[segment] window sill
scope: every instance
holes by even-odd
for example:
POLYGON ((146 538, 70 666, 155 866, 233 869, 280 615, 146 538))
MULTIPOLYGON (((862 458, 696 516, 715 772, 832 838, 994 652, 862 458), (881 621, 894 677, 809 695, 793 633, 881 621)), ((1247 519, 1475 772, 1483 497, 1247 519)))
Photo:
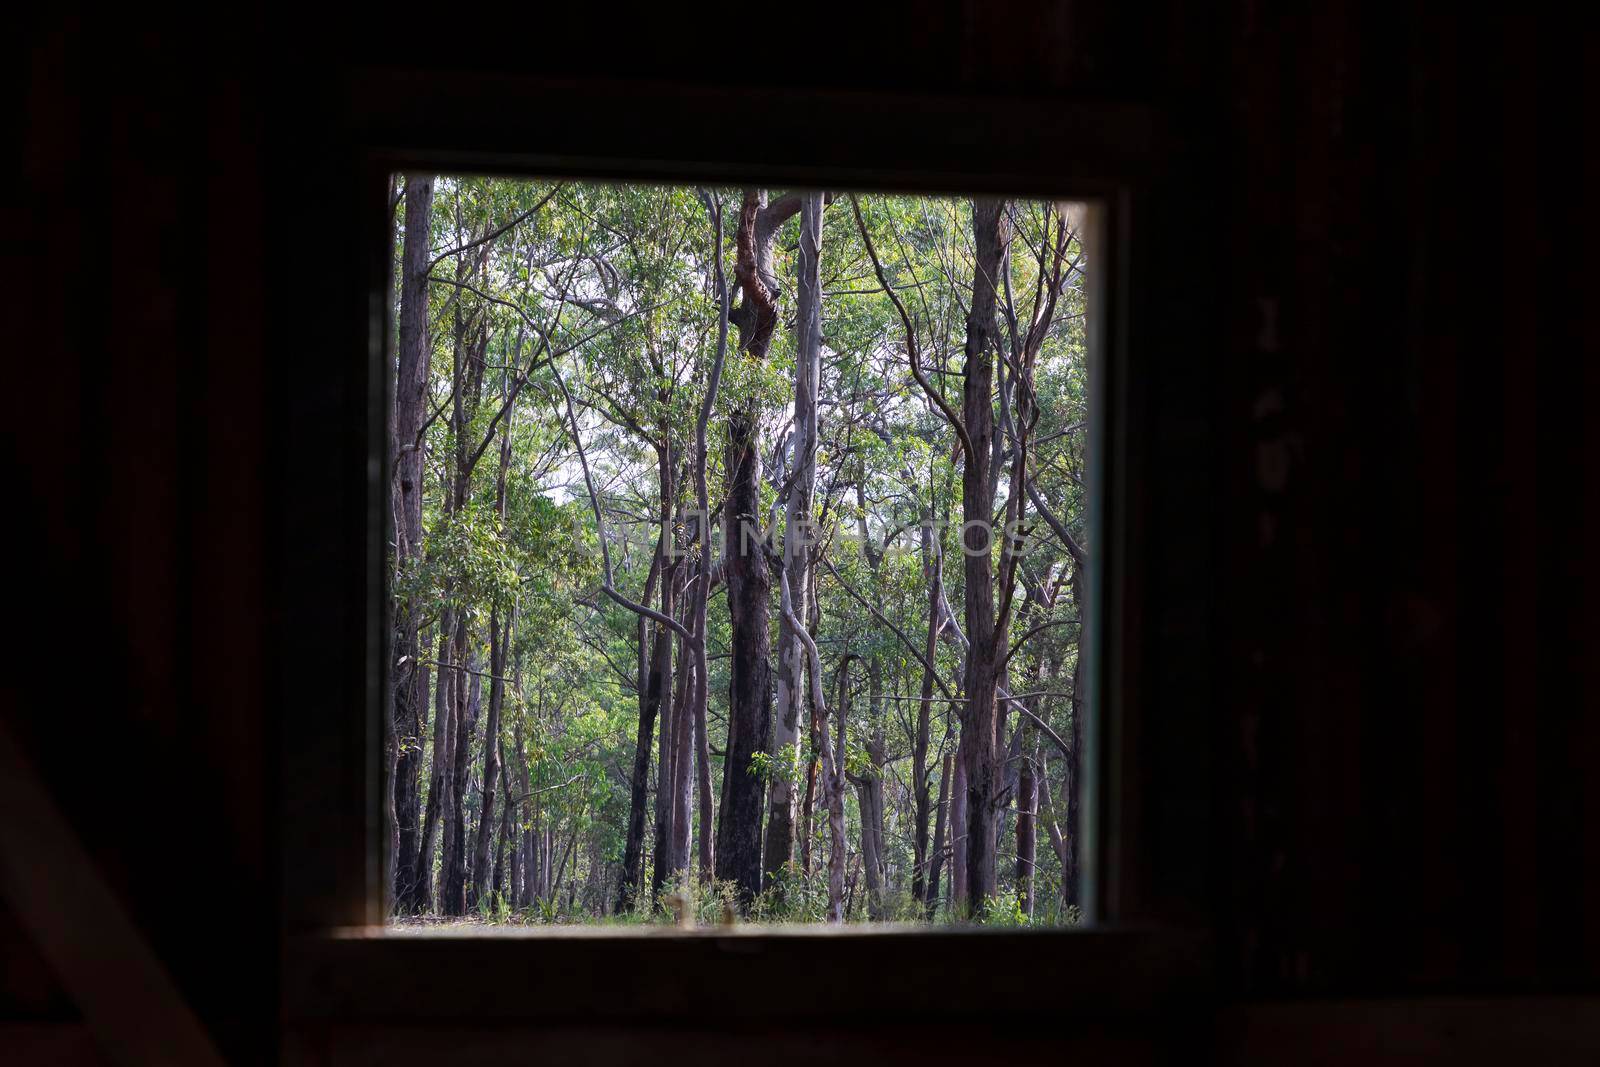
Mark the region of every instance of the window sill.
POLYGON ((826 1021, 831 1025, 924 1021, 961 1022, 1012 1016, 1129 1020, 1163 1014, 1212 989, 1209 941, 1202 933, 1156 929, 1029 930, 739 926, 692 929, 618 927, 435 929, 344 928, 292 939, 285 960, 284 1011, 289 1021, 356 1023, 668 1023, 826 1021))

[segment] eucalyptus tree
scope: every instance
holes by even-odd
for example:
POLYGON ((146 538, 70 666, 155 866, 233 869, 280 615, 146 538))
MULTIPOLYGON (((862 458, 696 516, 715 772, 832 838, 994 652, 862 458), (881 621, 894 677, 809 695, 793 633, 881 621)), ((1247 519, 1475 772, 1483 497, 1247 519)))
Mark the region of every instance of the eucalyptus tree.
MULTIPOLYGON (((411 174, 404 182, 404 221, 395 388, 391 418, 390 457, 394 480, 392 487, 393 573, 397 579, 416 565, 422 550, 423 428, 431 358, 429 319, 428 262, 431 254, 433 177, 411 174)), ((427 696, 427 673, 420 663, 418 604, 414 597, 397 598, 394 615, 389 714, 384 718, 389 731, 387 804, 390 823, 390 898, 407 911, 417 908, 416 886, 426 873, 419 871, 420 772, 422 764, 421 732, 427 696)))
MULTIPOLYGON (((743 906, 751 904, 762 889, 762 836, 763 790, 756 769, 758 754, 770 755, 772 699, 769 622, 771 580, 760 497, 762 464, 760 399, 752 394, 728 414, 724 530, 725 579, 732 632, 732 679, 729 693, 728 734, 715 847, 715 877, 735 884, 743 906)), ((801 197, 792 193, 769 203, 767 191, 751 188, 744 192, 736 235, 735 274, 742 300, 729 314, 738 332, 738 350, 748 364, 760 364, 767 356, 778 321, 780 290, 773 264, 773 242, 779 227, 799 210, 801 197)))

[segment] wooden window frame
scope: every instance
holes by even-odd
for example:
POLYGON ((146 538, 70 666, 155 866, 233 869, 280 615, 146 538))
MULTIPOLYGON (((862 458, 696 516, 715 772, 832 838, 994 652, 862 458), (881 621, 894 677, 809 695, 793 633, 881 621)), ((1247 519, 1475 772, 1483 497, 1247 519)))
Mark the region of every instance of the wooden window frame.
POLYGON ((1151 743, 1175 717, 1151 706, 1141 680, 1141 606, 1152 559, 1145 476, 1155 408, 1139 377, 1155 366, 1162 331, 1131 329, 1134 312, 1160 305, 1162 273, 1139 274, 1149 241, 1145 206, 1171 204, 1163 179, 1175 156, 1154 113, 1138 104, 551 82, 499 75, 405 76, 365 69, 341 86, 316 152, 336 181, 317 223, 330 306, 314 313, 309 339, 296 329, 282 397, 298 435, 281 450, 286 518, 279 639, 281 728, 283 1012, 298 1023, 684 1023, 714 997, 720 1017, 747 1020, 853 1019, 868 1008, 879 1022, 1042 1013, 1116 1017, 1163 1011, 1211 979, 1204 876, 1173 887, 1162 880, 1192 861, 1199 845, 1145 832, 1155 766, 1184 776, 1166 786, 1210 797, 1206 759, 1150 759, 1151 743), (390 175, 418 168, 444 173, 493 173, 942 193, 998 193, 1090 201, 1096 237, 1095 465, 1091 494, 1093 545, 1109 547, 1091 569, 1092 636, 1083 803, 1086 927, 1073 930, 581 930, 423 936, 383 932, 380 719, 387 620, 385 565, 386 343, 390 298, 390 175), (775 969, 838 979, 807 985, 805 997, 766 997, 760 978, 775 969), (335 608, 305 617, 291 610, 305 591, 336 589, 335 608), (972 982, 986 992, 963 1010, 945 995, 972 982), (322 683, 312 693, 296 683, 306 670, 322 683))

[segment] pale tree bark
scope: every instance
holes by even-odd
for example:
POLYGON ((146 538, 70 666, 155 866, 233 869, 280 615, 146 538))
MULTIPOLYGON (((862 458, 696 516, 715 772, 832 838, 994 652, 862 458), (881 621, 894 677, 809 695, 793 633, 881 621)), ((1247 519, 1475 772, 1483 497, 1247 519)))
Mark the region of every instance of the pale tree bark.
POLYGON ((1056 854, 1063 873, 1061 889, 1062 903, 1069 906, 1076 903, 1076 890, 1068 873, 1073 865, 1069 846, 1059 824, 1050 789, 1048 763, 1042 761, 1038 778, 1039 795, 1041 818, 1045 823, 1052 849, 1056 854))
POLYGON ((781 576, 780 607, 809 656, 812 705, 810 719, 815 726, 814 736, 818 738, 824 790, 824 800, 828 815, 830 846, 828 864, 828 922, 842 923, 844 919, 845 871, 847 844, 844 804, 845 778, 845 744, 849 699, 848 666, 852 656, 845 656, 839 666, 838 748, 828 734, 828 714, 823 690, 822 667, 815 643, 804 625, 794 612, 789 577, 785 571, 781 576))
MULTIPOLYGON (((793 470, 786 507, 782 559, 795 600, 793 615, 802 619, 807 614, 808 558, 813 538, 811 529, 818 433, 818 392, 821 369, 821 311, 820 244, 824 205, 821 192, 802 194, 799 238, 794 409, 793 470)), ((800 762, 802 710, 805 705, 805 653, 786 616, 780 619, 779 631, 776 716, 773 741, 774 771, 769 789, 764 871, 768 879, 778 876, 793 857, 796 786, 800 762)))
POLYGON ((1023 736, 1023 753, 1017 791, 1016 848, 1016 884, 1020 907, 1023 913, 1031 918, 1034 911, 1034 890, 1036 859, 1038 793, 1034 767, 1037 757, 1038 743, 1030 724, 1025 722, 1020 726, 1023 736))
POLYGON ((507 870, 511 858, 509 854, 513 849, 511 824, 512 796, 508 768, 502 744, 500 748, 498 779, 501 793, 506 800, 502 803, 494 850, 494 861, 492 885, 493 891, 502 902, 510 903, 507 881, 507 870))
POLYGON ((710 216, 714 232, 712 281, 719 308, 716 350, 696 424, 694 471, 696 502, 695 531, 698 538, 697 578, 689 588, 690 647, 693 660, 692 701, 695 739, 696 781, 699 802, 697 831, 699 876, 703 881, 714 877, 713 831, 715 802, 712 793, 708 729, 708 659, 706 649, 706 614, 712 568, 711 547, 712 543, 707 474, 708 453, 707 430, 716 399, 725 361, 731 312, 729 289, 724 268, 722 203, 718 195, 703 189, 698 193, 710 216))

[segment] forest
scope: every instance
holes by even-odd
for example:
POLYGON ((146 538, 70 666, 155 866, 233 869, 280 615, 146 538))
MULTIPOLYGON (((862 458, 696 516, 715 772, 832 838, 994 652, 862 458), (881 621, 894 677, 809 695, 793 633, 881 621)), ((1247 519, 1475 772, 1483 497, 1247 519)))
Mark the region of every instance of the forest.
POLYGON ((1048 201, 409 175, 394 178, 389 404, 389 652, 383 698, 387 902, 393 922, 716 924, 730 922, 1073 924, 1079 920, 1079 807, 1089 555, 1086 253, 1082 205, 1048 201))

